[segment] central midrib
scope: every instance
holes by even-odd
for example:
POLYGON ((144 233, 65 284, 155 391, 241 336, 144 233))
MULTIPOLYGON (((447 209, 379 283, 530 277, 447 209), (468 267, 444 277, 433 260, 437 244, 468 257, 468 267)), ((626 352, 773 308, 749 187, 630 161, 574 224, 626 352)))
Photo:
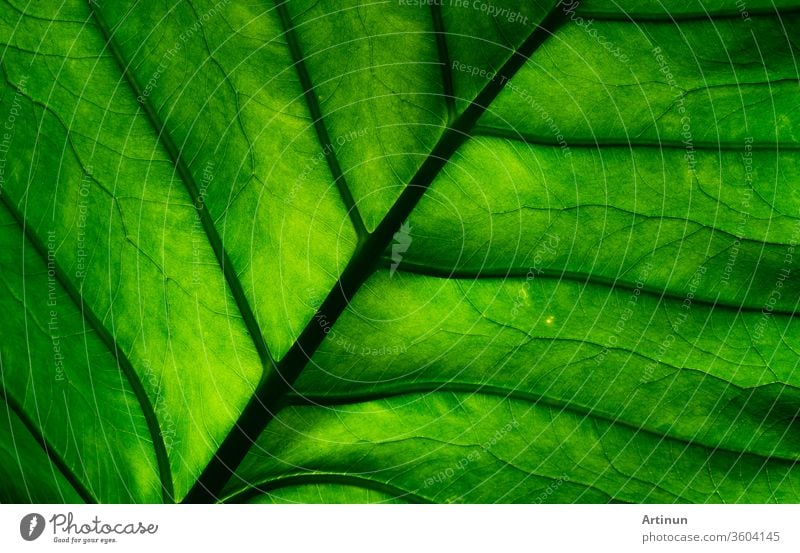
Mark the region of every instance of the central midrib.
MULTIPOLYGON (((204 503, 216 501, 230 478, 268 423, 287 402, 287 395, 296 380, 326 336, 325 330, 333 325, 348 305, 352 297, 380 264, 381 256, 391 242, 392 238, 417 204, 427 189, 452 156, 467 139, 481 116, 513 76, 565 18, 563 11, 554 6, 548 14, 506 61, 498 72, 508 78, 489 82, 456 120, 446 128, 438 142, 377 228, 360 241, 353 255, 333 288, 288 352, 277 364, 277 370, 270 372, 262 382, 232 430, 184 501, 188 503, 204 503), (327 321, 324 326, 318 321, 327 321)), ((285 16, 283 22, 287 35, 294 28, 285 16)))
MULTIPOLYGON (((357 291, 380 264, 381 256, 391 242, 392 238, 449 159, 470 136, 480 117, 510 79, 565 18, 563 12, 555 6, 497 72, 508 78, 489 82, 459 117, 444 130, 438 142, 377 228, 371 234, 364 231, 357 213, 351 213, 354 225, 362 236, 353 255, 333 288, 287 353, 278 363, 270 354, 255 316, 214 223, 206 209, 195 209, 264 367, 264 376, 233 428, 184 500, 188 503, 214 503, 238 466, 268 423, 286 403, 291 387, 324 339, 326 327, 334 324, 357 291), (327 325, 319 325, 320 320, 327 321, 327 325)), ((194 177, 157 112, 147 100, 141 104, 160 141, 170 156, 193 203, 197 208, 199 195, 194 177)), ((140 95, 141 88, 115 43, 112 32, 94 8, 89 6, 107 45, 134 94, 140 95)), ((321 111, 313 100, 313 84, 303 65, 297 68, 318 138, 323 141, 327 135, 321 111)), ((295 59, 303 59, 284 0, 276 0, 276 7, 289 40, 291 53, 295 59)), ((344 201, 352 209, 354 204, 335 157, 326 156, 344 201)), ((437 34, 444 35, 441 21, 437 21, 437 34)))

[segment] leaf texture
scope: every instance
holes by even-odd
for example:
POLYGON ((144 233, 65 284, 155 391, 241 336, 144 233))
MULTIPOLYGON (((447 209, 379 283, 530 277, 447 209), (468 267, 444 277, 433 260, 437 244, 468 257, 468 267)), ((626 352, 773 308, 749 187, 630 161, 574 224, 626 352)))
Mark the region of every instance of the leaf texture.
POLYGON ((29 3, 5 0, 0 5, 0 117, 3 122, 0 174, 1 395, 0 500, 23 502, 662 502, 797 502, 800 389, 798 325, 800 221, 797 2, 656 2, 387 2, 312 0, 243 3, 225 0, 29 3))

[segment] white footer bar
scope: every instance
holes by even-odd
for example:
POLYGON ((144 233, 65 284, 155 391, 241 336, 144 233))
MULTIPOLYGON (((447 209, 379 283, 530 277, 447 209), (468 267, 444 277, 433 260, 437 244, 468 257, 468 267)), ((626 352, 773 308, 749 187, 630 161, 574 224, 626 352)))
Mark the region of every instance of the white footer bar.
POLYGON ((601 547, 600 551, 765 551, 769 552, 800 551, 800 505, 490 505, 370 505, 148 506, 116 505, 0 505, 0 551, 106 551, 110 553, 181 550, 195 546, 199 551, 232 553, 246 547, 266 552, 318 551, 327 553, 456 551, 461 552, 527 552, 601 547))

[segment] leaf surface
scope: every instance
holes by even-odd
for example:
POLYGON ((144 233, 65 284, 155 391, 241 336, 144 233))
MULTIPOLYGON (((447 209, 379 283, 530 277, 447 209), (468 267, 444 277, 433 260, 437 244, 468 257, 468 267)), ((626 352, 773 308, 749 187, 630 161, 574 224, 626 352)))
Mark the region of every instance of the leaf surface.
POLYGON ((308 1, 245 3, 221 1, 29 4, 7 0, 0 7, 2 34, 0 117, 6 115, 0 203, 2 339, 0 361, 3 407, 0 500, 50 502, 252 501, 270 502, 796 502, 800 397, 797 254, 800 225, 797 35, 797 2, 731 2, 499 2, 416 6, 411 3, 308 1))

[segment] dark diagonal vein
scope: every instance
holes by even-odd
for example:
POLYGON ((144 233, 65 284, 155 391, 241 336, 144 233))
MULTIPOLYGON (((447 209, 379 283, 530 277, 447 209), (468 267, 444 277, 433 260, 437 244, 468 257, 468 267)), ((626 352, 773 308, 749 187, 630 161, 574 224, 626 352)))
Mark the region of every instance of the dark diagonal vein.
POLYGON ((286 394, 292 390, 294 382, 324 339, 328 331, 348 305, 351 299, 379 264, 382 253, 435 178, 462 144, 469 138, 469 134, 488 107, 503 89, 505 84, 564 20, 564 12, 556 7, 513 53, 497 73, 509 77, 489 82, 458 118, 444 130, 442 136, 375 231, 359 244, 336 284, 299 337, 278 365, 278 370, 267 375, 235 426, 186 498, 186 502, 213 502, 218 498, 225 485, 265 427, 286 402, 286 394))

